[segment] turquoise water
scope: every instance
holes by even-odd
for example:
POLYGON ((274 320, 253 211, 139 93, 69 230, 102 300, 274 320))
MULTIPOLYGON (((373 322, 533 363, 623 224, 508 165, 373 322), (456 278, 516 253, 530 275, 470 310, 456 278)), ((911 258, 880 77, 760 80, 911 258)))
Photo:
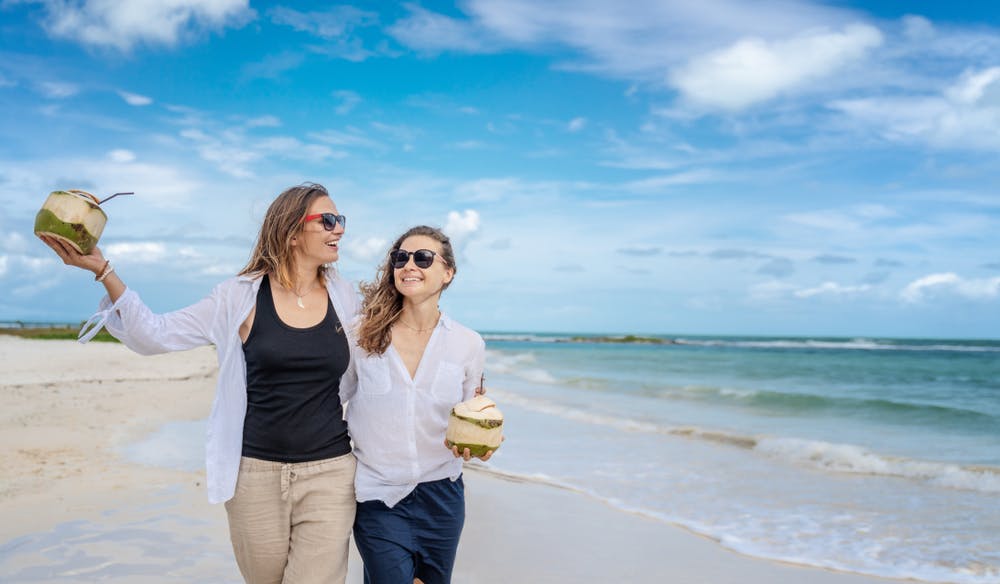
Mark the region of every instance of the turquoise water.
POLYGON ((507 414, 505 445, 489 463, 498 471, 577 489, 622 508, 677 523, 750 555, 871 574, 939 582, 1000 583, 1000 341, 690 337, 662 345, 569 342, 559 335, 487 335, 489 392, 507 414))

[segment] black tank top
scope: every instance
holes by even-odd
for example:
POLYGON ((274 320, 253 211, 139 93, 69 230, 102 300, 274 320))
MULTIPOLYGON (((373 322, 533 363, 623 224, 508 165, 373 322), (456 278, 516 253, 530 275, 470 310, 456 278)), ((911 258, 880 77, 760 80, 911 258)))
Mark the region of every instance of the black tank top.
POLYGON ((318 324, 307 328, 291 327, 281 321, 275 310, 268 277, 264 275, 257 297, 255 318, 249 335, 243 346, 246 362, 248 401, 243 433, 243 455, 264 460, 283 462, 306 462, 339 456, 352 451, 339 394, 340 379, 348 367, 350 355, 347 339, 332 303, 328 297, 326 317, 318 324))

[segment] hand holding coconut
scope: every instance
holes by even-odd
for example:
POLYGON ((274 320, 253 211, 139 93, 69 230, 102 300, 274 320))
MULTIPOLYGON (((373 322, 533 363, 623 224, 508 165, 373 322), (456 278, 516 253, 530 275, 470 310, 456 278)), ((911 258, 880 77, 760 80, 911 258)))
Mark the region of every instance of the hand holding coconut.
POLYGON ((459 403, 451 410, 448 427, 446 433, 445 446, 451 450, 454 456, 469 461, 473 456, 487 462, 505 439, 502 434, 503 415, 492 400, 480 394, 469 400, 459 403))
POLYGON ((101 200, 89 193, 79 190, 65 190, 51 193, 36 216, 34 230, 37 236, 59 256, 63 263, 93 272, 97 281, 103 282, 113 301, 126 289, 118 277, 109 278, 113 271, 110 262, 105 259, 97 244, 108 218, 99 205, 119 195, 130 195, 134 193, 117 193, 101 200))

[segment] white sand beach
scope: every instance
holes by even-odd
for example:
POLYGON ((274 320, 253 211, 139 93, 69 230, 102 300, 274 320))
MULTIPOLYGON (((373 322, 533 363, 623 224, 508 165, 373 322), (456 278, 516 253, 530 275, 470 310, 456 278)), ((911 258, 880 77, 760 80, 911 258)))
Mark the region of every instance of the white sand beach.
MULTIPOLYGON (((203 439, 194 430, 207 415, 214 393, 215 355, 212 348, 155 357, 141 357, 116 344, 26 340, 0 335, 0 518, 0 582, 241 582, 230 550, 224 508, 207 504, 202 470, 182 464, 162 464, 146 450, 130 450, 138 443, 182 450, 179 459, 201 461, 203 439), (158 442, 148 439, 172 424, 181 429, 158 442)), ((734 554, 715 542, 666 523, 617 510, 586 495, 540 484, 509 480, 470 464, 466 473, 467 518, 454 579, 456 583, 565 582, 797 583, 846 584, 888 580, 763 561, 734 554)), ((353 550, 348 582, 361 583, 361 561, 353 550)))

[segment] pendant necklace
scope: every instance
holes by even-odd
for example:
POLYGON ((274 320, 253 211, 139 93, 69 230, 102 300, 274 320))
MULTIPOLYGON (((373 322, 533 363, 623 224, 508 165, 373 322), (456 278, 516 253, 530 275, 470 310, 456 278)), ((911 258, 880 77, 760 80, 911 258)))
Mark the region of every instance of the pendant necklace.
POLYGON ((303 297, 312 291, 316 287, 317 283, 315 279, 310 286, 304 293, 300 294, 293 289, 292 293, 296 295, 297 300, 296 301, 297 306, 301 309, 305 309, 305 306, 303 302, 303 297))

